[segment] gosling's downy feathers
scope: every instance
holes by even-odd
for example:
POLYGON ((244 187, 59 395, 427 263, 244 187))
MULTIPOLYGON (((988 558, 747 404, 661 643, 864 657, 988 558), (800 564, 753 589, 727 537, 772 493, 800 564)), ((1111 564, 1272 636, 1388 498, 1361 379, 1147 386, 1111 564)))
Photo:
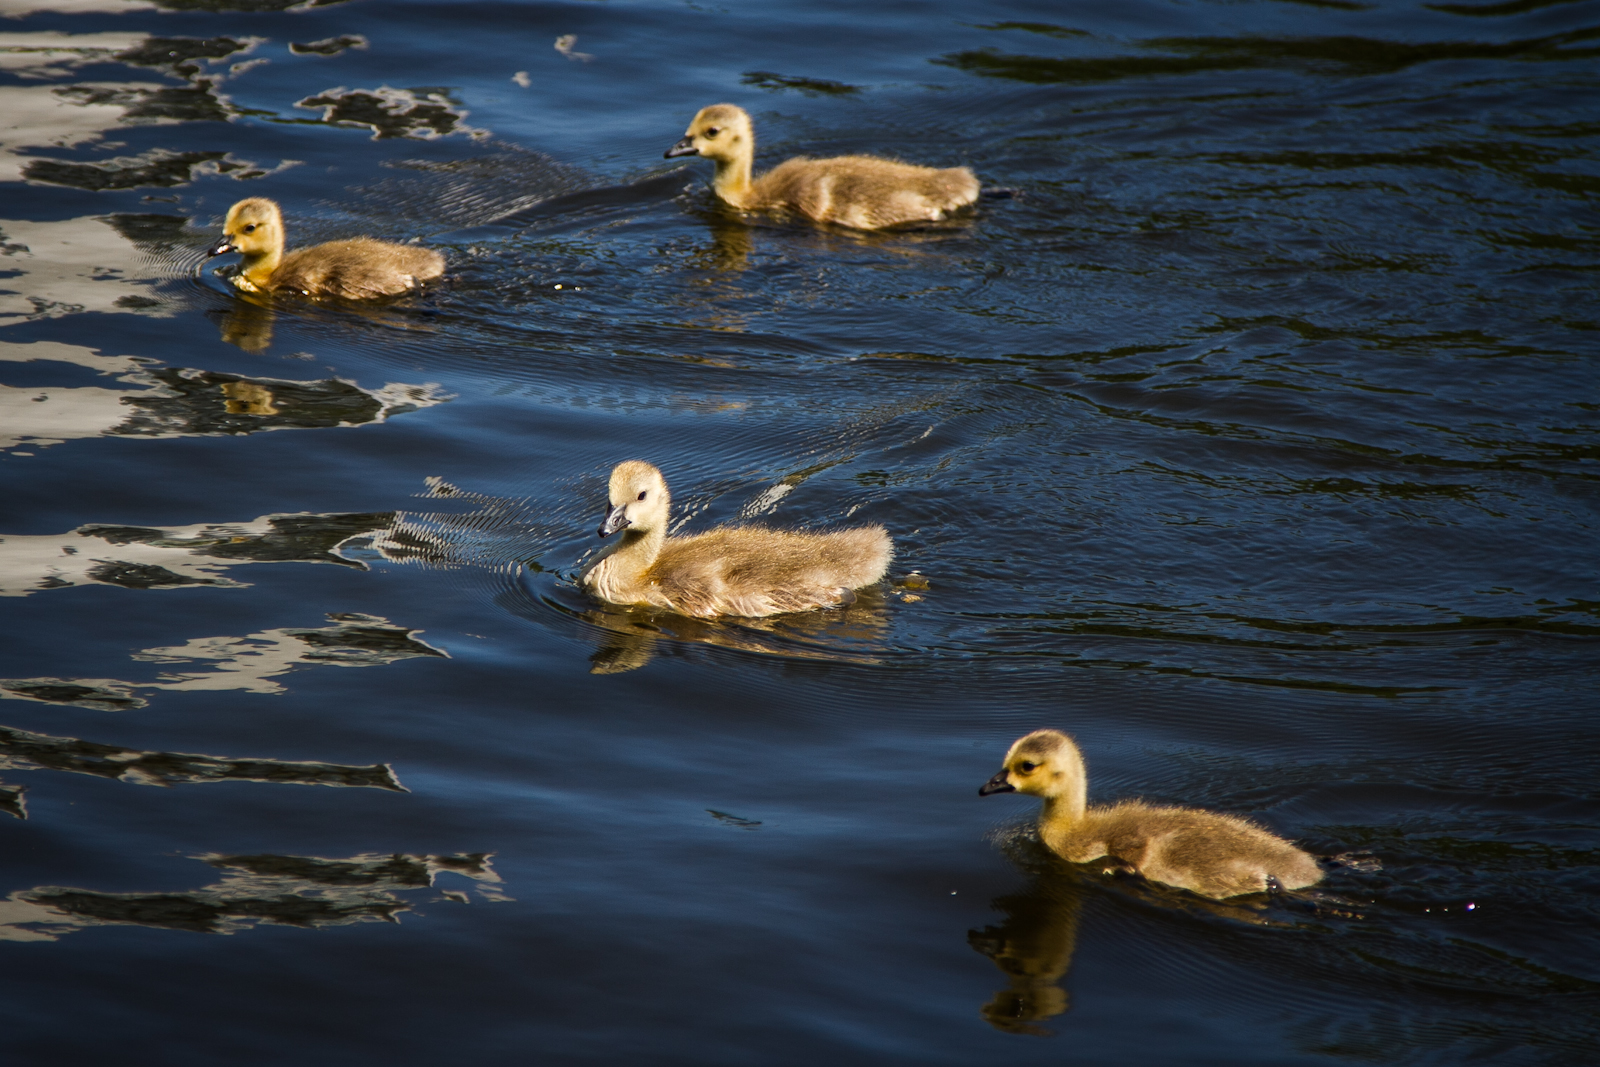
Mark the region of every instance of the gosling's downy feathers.
POLYGON ((1040 837, 1049 848, 1071 862, 1082 863, 1108 856, 1146 878, 1215 899, 1262 891, 1275 886, 1291 890, 1318 883, 1323 873, 1312 856, 1241 817, 1189 808, 1151 806, 1140 801, 1124 801, 1110 806, 1088 807, 1085 765, 1079 750, 1069 735, 1053 730, 1038 730, 1012 744, 1001 770, 979 789, 980 795, 1015 791, 1044 799, 1039 825, 1040 837))
POLYGON ((753 179, 754 137, 750 116, 734 104, 718 104, 700 110, 683 138, 664 154, 669 158, 696 154, 715 161, 714 191, 727 203, 744 210, 790 210, 818 222, 829 222, 860 229, 875 229, 906 222, 940 220, 956 209, 972 203, 979 194, 979 181, 969 168, 929 168, 872 156, 856 155, 819 159, 794 157, 753 179))
POLYGON ((608 509, 599 536, 622 532, 620 544, 585 572, 581 582, 599 598, 622 605, 649 605, 699 617, 726 615, 755 617, 841 605, 854 599, 851 590, 877 582, 884 576, 893 553, 892 542, 881 525, 818 533, 783 532, 755 526, 725 527, 694 536, 667 537, 670 493, 658 467, 633 459, 616 465, 610 477, 608 509))
POLYGON ((445 260, 438 252, 416 246, 387 243, 364 237, 324 243, 284 254, 285 232, 279 204, 266 198, 250 198, 234 203, 224 222, 224 237, 207 251, 212 256, 238 251, 244 258, 233 284, 248 291, 288 291, 307 296, 363 299, 401 294, 443 274, 445 260))

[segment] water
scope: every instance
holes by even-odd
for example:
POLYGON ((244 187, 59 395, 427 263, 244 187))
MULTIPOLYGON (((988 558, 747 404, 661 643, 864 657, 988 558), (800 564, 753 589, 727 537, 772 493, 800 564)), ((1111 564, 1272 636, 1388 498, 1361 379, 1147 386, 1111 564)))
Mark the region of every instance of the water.
POLYGON ((1328 1063, 1582 1063, 1600 1036, 1597 498, 1597 37, 1594 3, 515 4, 8 0, 0 6, 0 383, 0 579, 7 639, 0 654, 0 1018, 18 1063, 84 1062, 137 1049, 165 1064, 412 1063, 507 1053, 548 1063, 1328 1063), (881 521, 898 544, 890 580, 844 611, 759 621, 699 622, 596 605, 577 588, 612 463, 637 456, 664 468, 687 530, 744 518, 803 528, 881 521), (1072 730, 1088 754, 1093 799, 1139 796, 1248 814, 1337 863, 1315 893, 1218 905, 1050 860, 1026 832, 1027 801, 975 796, 1014 736, 1043 725, 1072 730), (869 151, 975 170, 1016 194, 949 223, 876 236, 731 215, 709 199, 706 168, 661 160, 698 107, 727 99, 753 111, 763 157, 869 151), (247 194, 280 199, 295 243, 365 232, 440 247, 452 268, 434 292, 370 309, 240 299, 200 258, 228 204, 247 194))

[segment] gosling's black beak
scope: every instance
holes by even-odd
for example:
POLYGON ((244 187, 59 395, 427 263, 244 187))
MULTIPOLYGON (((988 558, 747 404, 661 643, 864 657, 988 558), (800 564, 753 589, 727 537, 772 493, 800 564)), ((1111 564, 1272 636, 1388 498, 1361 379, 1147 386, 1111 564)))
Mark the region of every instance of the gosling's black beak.
POLYGON ((691 136, 686 136, 664 153, 664 158, 671 158, 698 155, 698 149, 693 145, 691 136))
POLYGON ((1011 785, 1007 779, 1007 771, 1002 769, 978 789, 979 796, 986 796, 1001 793, 1016 792, 1015 787, 1011 785))
POLYGON ((239 251, 233 243, 232 238, 225 235, 213 245, 207 249, 207 257, 213 257, 219 255, 226 254, 239 251))
POLYGON ((611 507, 608 511, 603 522, 597 531, 598 536, 602 539, 631 525, 625 514, 626 504, 611 507))

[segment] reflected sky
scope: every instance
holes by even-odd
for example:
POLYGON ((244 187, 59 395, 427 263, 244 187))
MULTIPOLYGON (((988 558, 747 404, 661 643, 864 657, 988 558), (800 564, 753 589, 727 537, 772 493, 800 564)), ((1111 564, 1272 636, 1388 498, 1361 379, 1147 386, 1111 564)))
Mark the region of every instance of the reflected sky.
POLYGON ((488 854, 418 855, 400 854, 367 854, 338 859, 272 855, 204 855, 195 858, 225 873, 219 881, 185 892, 112 893, 50 885, 14 891, 0 903, 0 941, 26 942, 51 941, 93 926, 132 925, 159 930, 230 935, 262 923, 312 929, 366 922, 397 922, 423 898, 403 895, 435 887, 439 874, 460 876, 475 893, 472 897, 451 881, 428 902, 507 901, 488 854))
POLYGON ((227 568, 243 563, 280 562, 331 563, 360 569, 367 564, 338 554, 343 541, 385 529, 394 518, 393 512, 343 515, 271 515, 240 523, 206 523, 174 528, 129 527, 94 524, 60 535, 29 535, 0 537, 0 596, 20 596, 90 584, 110 585, 133 590, 169 589, 193 586, 242 589, 246 584, 225 576, 227 568))
POLYGON ((125 710, 145 705, 146 699, 134 695, 138 690, 194 691, 241 691, 260 694, 282 694, 286 688, 276 678, 301 667, 311 665, 354 667, 379 666, 411 658, 449 656, 414 635, 419 632, 395 625, 384 618, 353 613, 330 615, 333 625, 320 628, 281 628, 238 637, 197 638, 179 646, 144 649, 131 657, 136 661, 167 665, 205 662, 210 669, 194 671, 162 671, 158 680, 141 682, 99 678, 66 679, 52 678, 0 679, 0 697, 106 710, 125 710))
POLYGON ((96 776, 132 784, 164 787, 226 781, 370 788, 401 792, 405 791, 389 765, 354 766, 320 762, 221 757, 201 754, 131 749, 77 738, 41 734, 0 725, 0 769, 28 771, 41 769, 96 776))
POLYGON ((62 362, 89 368, 135 389, 77 385, 20 387, 0 385, 0 449, 28 455, 37 449, 84 437, 109 436, 154 438, 203 434, 245 434, 267 430, 348 427, 379 423, 394 415, 425 408, 449 399, 436 384, 389 383, 378 389, 366 389, 342 379, 301 381, 159 366, 154 360, 100 355, 96 350, 54 342, 0 343, 0 375, 5 375, 4 363, 62 362))

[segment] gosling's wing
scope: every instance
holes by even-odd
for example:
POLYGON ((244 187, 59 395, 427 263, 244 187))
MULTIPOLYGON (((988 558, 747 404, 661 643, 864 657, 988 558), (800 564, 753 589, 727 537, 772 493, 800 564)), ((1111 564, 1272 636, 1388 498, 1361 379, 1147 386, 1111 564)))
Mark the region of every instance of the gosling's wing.
POLYGON ((734 592, 725 596, 723 613, 748 617, 759 617, 839 606, 854 597, 850 590, 835 585, 782 588, 756 592, 734 592))
POLYGON ((444 259, 433 250, 383 243, 367 237, 326 243, 290 253, 272 276, 274 288, 285 288, 315 296, 328 295, 359 299, 396 295, 409 291, 421 280, 437 277, 442 273, 444 259))
POLYGON ((676 610, 705 617, 721 614, 756 617, 835 606, 843 602, 851 585, 852 570, 828 535, 794 534, 757 527, 725 528, 690 537, 669 539, 648 576, 676 610))
POLYGON ((756 190, 758 197, 777 206, 788 206, 813 219, 869 230, 911 221, 935 220, 977 199, 979 183, 969 168, 935 169, 872 156, 847 156, 816 160, 792 158, 761 177, 756 190))
POLYGON ((1136 867, 1148 878, 1217 899, 1266 890, 1273 881, 1292 889, 1311 884, 1322 876, 1313 859, 1288 842, 1248 820, 1232 815, 1195 809, 1144 807, 1136 813, 1131 805, 1117 805, 1127 813, 1128 838, 1143 844, 1136 867))

